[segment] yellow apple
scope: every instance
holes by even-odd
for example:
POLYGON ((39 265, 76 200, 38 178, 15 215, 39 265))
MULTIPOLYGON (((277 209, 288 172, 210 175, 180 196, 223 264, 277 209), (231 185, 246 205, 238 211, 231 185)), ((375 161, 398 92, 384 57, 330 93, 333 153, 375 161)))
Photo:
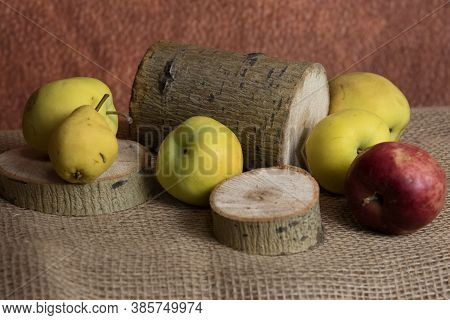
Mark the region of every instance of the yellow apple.
POLYGON ((334 193, 343 194, 346 175, 351 164, 358 154, 370 147, 381 142, 390 141, 390 132, 386 123, 379 117, 375 114, 365 110, 355 109, 348 109, 329 115, 318 123, 311 131, 306 141, 305 151, 308 168, 312 174, 323 188, 334 193))
POLYGON ((100 81, 94 78, 84 77, 76 77, 74 78, 64 79, 48 83, 44 85, 33 93, 28 100, 23 114, 22 127, 25 140, 31 147, 44 153, 47 153, 48 144, 51 133, 57 127, 76 109, 81 106, 88 105, 95 107, 105 94, 109 94, 109 98, 104 103, 98 113, 103 116, 114 135, 117 133, 118 123, 118 119, 116 114, 106 114, 107 112, 116 111, 113 102, 111 92, 107 85, 100 81))
POLYGON ((368 110, 376 114, 386 122, 391 132, 391 138, 397 142, 409 122, 410 118, 410 108, 407 100, 401 91, 389 80, 379 75, 366 72, 355 72, 341 75, 330 81, 330 114, 346 109, 352 108, 368 110))
POLYGON ((165 190, 177 199, 190 204, 204 206, 209 204, 209 194, 215 186, 226 179, 242 173, 243 165, 242 149, 239 140, 231 130, 216 120, 202 116, 196 116, 188 119, 168 134, 160 146, 157 159, 156 174, 158 180, 165 190))

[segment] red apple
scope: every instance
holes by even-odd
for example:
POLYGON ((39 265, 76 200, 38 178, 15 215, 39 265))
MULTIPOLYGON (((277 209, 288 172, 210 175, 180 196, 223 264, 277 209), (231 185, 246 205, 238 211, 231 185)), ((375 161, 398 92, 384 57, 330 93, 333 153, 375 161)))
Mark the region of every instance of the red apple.
POLYGON ((446 180, 444 171, 434 159, 425 151, 415 146, 397 142, 385 142, 376 145, 369 149, 354 160, 347 174, 345 192, 351 211, 358 223, 371 230, 389 234, 404 234, 413 232, 427 225, 438 215, 444 204, 446 193, 446 180))

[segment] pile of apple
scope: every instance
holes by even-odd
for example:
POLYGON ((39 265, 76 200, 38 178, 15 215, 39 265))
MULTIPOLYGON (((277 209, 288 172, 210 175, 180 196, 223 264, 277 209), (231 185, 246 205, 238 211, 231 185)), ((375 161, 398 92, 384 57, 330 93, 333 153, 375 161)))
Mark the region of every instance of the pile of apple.
MULTIPOLYGON (((425 151, 415 146, 398 142, 410 119, 410 110, 408 102, 400 90, 387 79, 373 73, 349 73, 334 79, 330 84, 330 115, 317 124, 310 133, 305 144, 306 162, 311 173, 323 188, 333 193, 346 195, 352 213, 360 224, 372 230, 390 234, 401 234, 413 232, 431 222, 442 209, 446 193, 445 174, 436 161, 425 151)), ((156 174, 161 185, 176 198, 187 203, 197 205, 208 205, 209 194, 216 185, 226 179, 242 172, 242 149, 236 136, 224 125, 208 117, 195 116, 185 121, 165 138, 159 149, 156 174)))
POLYGON ((446 180, 444 171, 434 159, 425 151, 416 146, 398 142, 410 119, 410 110, 408 102, 400 90, 388 80, 378 75, 370 73, 357 72, 341 75, 330 82, 330 115, 317 124, 311 131, 305 144, 306 161, 310 172, 324 189, 337 194, 345 194, 352 214, 361 225, 371 230, 389 234, 400 234, 411 233, 428 224, 438 215, 443 206, 446 193, 446 180))
MULTIPOLYGON (((358 72, 343 75, 330 82, 330 115, 318 123, 311 131, 305 143, 306 162, 309 170, 323 188, 333 193, 346 195, 351 211, 358 222, 368 229, 389 234, 403 234, 415 231, 431 222, 439 213, 443 206, 446 193, 445 172, 427 152, 415 146, 398 142, 410 119, 410 107, 405 97, 397 87, 384 77, 375 74, 358 72)), ((209 194, 216 185, 226 179, 242 172, 242 149, 236 136, 225 126, 211 118, 196 116, 185 121, 165 138, 159 149, 156 174, 161 185, 176 198, 187 203, 197 205, 208 205, 209 194)))
MULTIPOLYGON (((415 146, 398 142, 410 119, 410 109, 407 100, 398 88, 387 79, 373 73, 350 73, 338 77, 330 82, 330 115, 318 123, 311 131, 305 143, 306 164, 309 170, 323 188, 333 193, 346 195, 352 214, 360 224, 375 231, 392 234, 410 233, 430 223, 439 213, 443 206, 446 193, 445 173, 436 161, 425 151, 415 146)), ((71 183, 87 183, 93 181, 111 166, 117 157, 118 145, 116 137, 118 121, 110 90, 104 83, 96 79, 79 77, 48 83, 32 94, 27 103, 23 117, 23 133, 28 144, 38 151, 48 154, 55 170, 60 177, 71 183)), ((169 134, 162 143, 158 152, 156 174, 158 180, 165 190, 181 201, 191 204, 205 206, 209 204, 209 195, 215 186, 226 179, 242 173, 243 167, 242 149, 238 139, 230 129, 213 119, 202 116, 195 116, 188 119, 169 134)))
POLYGON ((117 113, 114 106, 110 89, 101 81, 93 78, 83 77, 76 77, 47 83, 33 93, 28 100, 23 115, 22 126, 24 137, 28 145, 40 153, 48 155, 57 174, 66 181, 72 183, 88 183, 93 181, 112 165, 118 155, 118 143, 116 137, 118 126, 117 113))

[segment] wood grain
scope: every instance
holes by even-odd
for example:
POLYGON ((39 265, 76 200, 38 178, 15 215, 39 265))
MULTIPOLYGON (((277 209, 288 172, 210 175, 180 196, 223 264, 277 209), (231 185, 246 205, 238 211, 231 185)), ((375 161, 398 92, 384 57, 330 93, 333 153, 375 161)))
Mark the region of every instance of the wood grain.
POLYGON ((219 242, 238 250, 253 254, 270 255, 290 254, 307 250, 321 242, 323 235, 319 205, 319 187, 316 181, 305 171, 299 168, 291 166, 281 166, 254 170, 232 178, 217 186, 211 194, 210 201, 212 210, 214 234, 219 242))
POLYGON ((260 53, 244 54, 175 43, 159 42, 151 47, 143 58, 135 78, 130 106, 130 113, 134 121, 132 127, 132 136, 152 149, 156 149, 169 131, 191 116, 200 115, 212 117, 230 128, 237 136, 242 144, 244 155, 244 165, 246 169, 289 164, 299 165, 301 161, 299 150, 308 131, 328 113, 329 97, 326 73, 322 65, 316 63, 288 61, 268 57, 260 53))
POLYGON ((55 173, 47 156, 38 154, 27 146, 18 147, 0 154, 0 194, 12 203, 18 206, 47 213, 62 215, 83 216, 104 213, 110 213, 131 208, 146 201, 150 191, 149 177, 142 172, 146 165, 147 154, 142 146, 133 141, 119 140, 119 152, 118 157, 111 167, 92 183, 88 184, 71 184, 64 181, 55 173))

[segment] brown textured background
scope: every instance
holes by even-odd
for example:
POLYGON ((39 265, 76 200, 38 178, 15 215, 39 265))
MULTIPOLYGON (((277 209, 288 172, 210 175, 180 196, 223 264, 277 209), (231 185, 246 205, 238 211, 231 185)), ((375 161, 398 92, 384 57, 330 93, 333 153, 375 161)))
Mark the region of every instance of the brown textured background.
POLYGON ((412 105, 450 105, 449 74, 450 45, 449 2, 445 0, 380 0, 374 1, 352 0, 295 1, 261 0, 192 0, 188 1, 160 0, 59 1, 53 0, 1 0, 0 5, 0 129, 20 127, 21 113, 27 97, 34 89, 51 80, 79 75, 92 76, 102 79, 111 86, 119 110, 124 111, 128 109, 130 89, 138 63, 150 44, 158 40, 171 40, 245 52, 263 52, 269 55, 291 59, 308 60, 323 63, 330 78, 348 69, 371 71, 385 75, 402 89, 412 105), (434 14, 429 14, 440 7, 434 14))

